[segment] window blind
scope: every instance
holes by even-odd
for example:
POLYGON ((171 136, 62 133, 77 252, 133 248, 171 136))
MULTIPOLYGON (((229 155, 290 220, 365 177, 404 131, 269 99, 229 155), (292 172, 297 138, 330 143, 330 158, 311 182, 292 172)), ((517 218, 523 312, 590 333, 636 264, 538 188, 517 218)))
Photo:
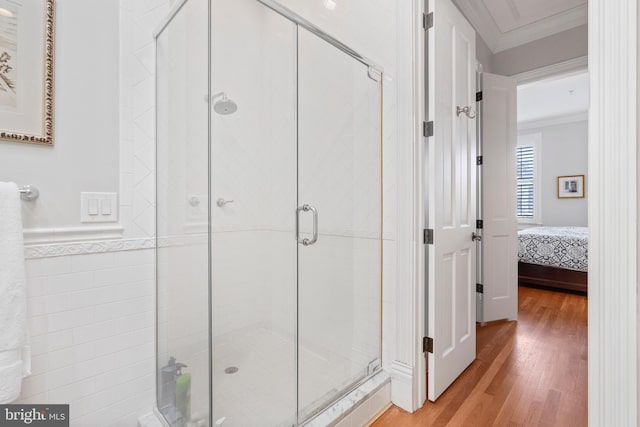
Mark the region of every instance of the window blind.
POLYGON ((534 194, 535 190, 534 185, 534 161, 535 157, 534 146, 518 146, 517 151, 517 216, 521 218, 525 218, 534 219, 534 194))

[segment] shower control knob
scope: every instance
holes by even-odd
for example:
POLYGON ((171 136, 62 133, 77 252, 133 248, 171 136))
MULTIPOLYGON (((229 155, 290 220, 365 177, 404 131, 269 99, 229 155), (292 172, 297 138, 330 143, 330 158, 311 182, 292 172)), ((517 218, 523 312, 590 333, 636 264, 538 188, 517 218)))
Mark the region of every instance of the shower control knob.
POLYGON ((219 198, 216 202, 217 206, 222 208, 223 207, 227 204, 232 203, 235 201, 233 200, 226 200, 222 198, 219 198))

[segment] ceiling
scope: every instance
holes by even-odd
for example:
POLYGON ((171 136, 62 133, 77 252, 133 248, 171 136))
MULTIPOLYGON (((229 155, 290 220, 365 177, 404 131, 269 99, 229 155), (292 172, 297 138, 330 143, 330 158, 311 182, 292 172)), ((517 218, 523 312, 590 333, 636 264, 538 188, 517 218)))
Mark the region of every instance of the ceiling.
POLYGON ((587 0, 453 0, 458 7, 471 23, 493 53, 508 49, 576 27, 587 23, 587 0))
POLYGON ((558 119, 570 117, 576 117, 584 119, 589 105, 589 81, 587 71, 558 78, 547 79, 519 86, 517 94, 518 124, 536 122, 551 119, 558 119))

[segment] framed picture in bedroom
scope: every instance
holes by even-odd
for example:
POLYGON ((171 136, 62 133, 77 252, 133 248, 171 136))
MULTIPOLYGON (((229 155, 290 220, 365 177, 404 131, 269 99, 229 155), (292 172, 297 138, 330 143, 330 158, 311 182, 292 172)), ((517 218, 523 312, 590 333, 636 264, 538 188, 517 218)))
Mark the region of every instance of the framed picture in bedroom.
POLYGON ((573 175, 571 176, 558 176, 557 181, 557 190, 558 198, 584 198, 584 175, 573 175))
POLYGON ((48 145, 53 145, 54 130, 54 22, 55 0, 0 0, 0 140, 48 145))

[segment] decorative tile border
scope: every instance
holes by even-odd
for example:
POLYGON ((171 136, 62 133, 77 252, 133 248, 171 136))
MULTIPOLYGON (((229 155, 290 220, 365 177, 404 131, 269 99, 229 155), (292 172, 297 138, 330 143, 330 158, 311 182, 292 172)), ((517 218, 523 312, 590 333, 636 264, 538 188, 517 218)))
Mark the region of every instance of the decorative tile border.
POLYGON ((39 245, 31 245, 25 246, 25 259, 32 259, 87 254, 104 253, 111 252, 148 249, 155 248, 156 243, 154 238, 140 238, 136 239, 109 240, 53 244, 39 245))
MULTIPOLYGON (((156 239, 152 237, 150 238, 142 238, 109 240, 76 242, 52 244, 34 245, 25 245, 25 259, 31 259, 102 253, 149 249, 156 249, 156 239)), ((157 240, 157 248, 185 246, 203 245, 208 243, 208 235, 205 233, 198 234, 163 237, 157 240)))

